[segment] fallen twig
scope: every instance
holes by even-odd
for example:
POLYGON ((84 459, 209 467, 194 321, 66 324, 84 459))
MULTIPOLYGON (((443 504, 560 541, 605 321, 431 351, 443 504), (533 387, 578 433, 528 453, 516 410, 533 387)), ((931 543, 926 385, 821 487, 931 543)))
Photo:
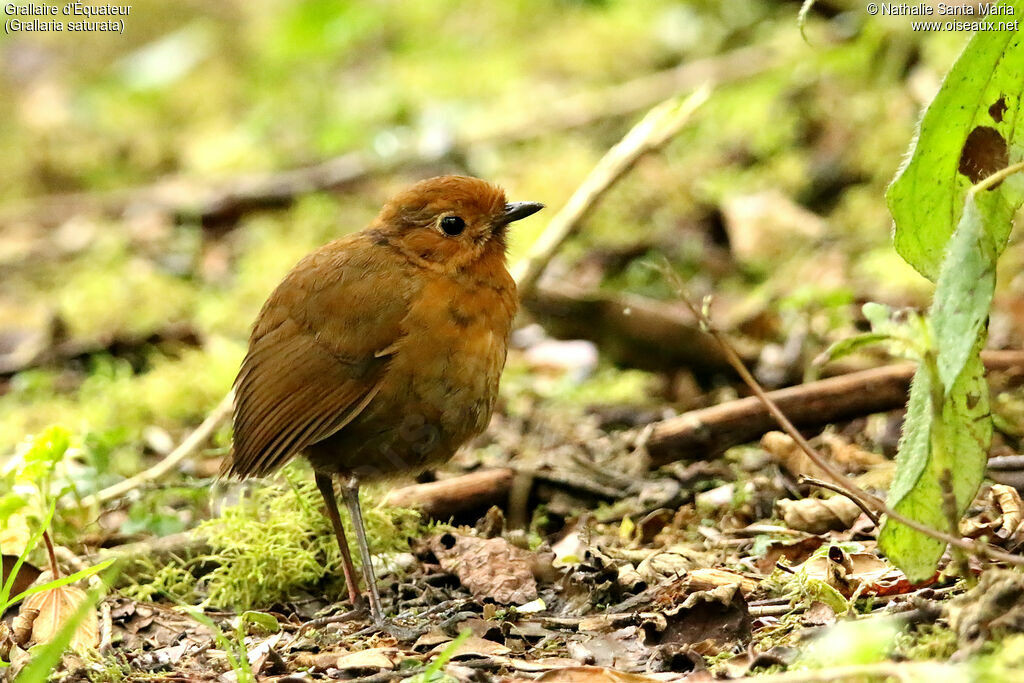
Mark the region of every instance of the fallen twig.
POLYGON ((438 519, 446 519, 462 511, 502 503, 507 496, 514 476, 514 471, 509 468, 499 468, 480 471, 435 482, 414 485, 392 490, 385 498, 385 503, 394 506, 417 508, 429 516, 438 519))
MULTIPOLYGON (((568 283, 538 285, 523 297, 524 308, 552 335, 559 338, 588 339, 596 343, 613 362, 654 371, 690 367, 699 372, 711 374, 726 372, 731 374, 732 370, 717 344, 701 331, 698 323, 688 311, 679 305, 630 294, 583 290, 568 283)), ((759 350, 756 345, 741 342, 740 353, 746 361, 756 361, 759 350)))
POLYGON ((530 252, 514 266, 512 274, 523 297, 531 292, 543 271, 557 250, 579 227, 590 211, 611 186, 635 165, 641 157, 663 146, 682 129, 696 111, 710 96, 710 88, 706 84, 684 99, 674 98, 660 104, 652 109, 614 146, 610 148, 578 187, 564 207, 553 217, 540 237, 531 245, 530 252))
POLYGON ((179 463, 197 450, 213 433, 227 417, 231 413, 234 395, 232 390, 227 394, 207 417, 181 444, 153 466, 131 477, 84 498, 81 502, 83 507, 93 507, 109 500, 118 498, 144 484, 161 479, 175 469, 179 463))
MULTIPOLYGON (((866 415, 897 409, 905 406, 910 383, 916 366, 912 364, 901 363, 847 374, 766 393, 767 399, 794 424, 802 428, 814 427, 866 415)), ((775 427, 777 420, 768 404, 754 391, 755 395, 696 410, 656 423, 646 444, 654 465, 659 466, 678 460, 710 458, 730 447, 753 441, 775 427)), ((1024 366, 1024 351, 987 351, 982 354, 986 369, 995 370, 1024 366)), ((735 351, 736 360, 742 362, 735 351)))
POLYGON ((805 475, 801 475, 798 482, 826 489, 848 498, 855 503, 870 520, 876 528, 879 526, 879 520, 877 514, 869 508, 865 502, 852 494, 844 488, 832 483, 819 480, 805 475))

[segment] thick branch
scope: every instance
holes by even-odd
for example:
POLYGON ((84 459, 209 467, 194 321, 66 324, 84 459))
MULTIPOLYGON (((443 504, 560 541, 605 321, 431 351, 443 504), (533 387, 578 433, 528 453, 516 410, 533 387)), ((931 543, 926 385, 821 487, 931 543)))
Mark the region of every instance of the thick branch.
POLYGON ((460 512, 505 503, 515 472, 508 468, 500 468, 480 471, 443 480, 424 484, 413 485, 391 491, 385 498, 385 502, 390 505, 419 509, 432 518, 445 520, 460 512))
MULTIPOLYGON (((732 370, 718 345, 701 330, 698 322, 686 308, 672 302, 663 302, 640 296, 586 290, 562 282, 551 285, 540 285, 523 299, 524 308, 553 336, 561 338, 589 339, 597 344, 604 355, 617 363, 656 371, 687 366, 706 374, 726 372, 732 375, 732 370)), ((740 345, 740 354, 746 362, 756 361, 758 349, 751 345, 733 341, 740 345)))
MULTIPOLYGON (((770 392, 766 394, 797 427, 810 428, 875 413, 897 409, 905 405, 915 366, 909 363, 887 366, 843 375, 770 392)), ((654 465, 658 466, 678 460, 708 459, 730 447, 756 440, 766 432, 776 428, 777 422, 760 398, 752 396, 693 411, 656 423, 646 444, 654 465)), ((994 370, 1024 367, 1024 351, 989 351, 982 354, 987 369, 994 370)))

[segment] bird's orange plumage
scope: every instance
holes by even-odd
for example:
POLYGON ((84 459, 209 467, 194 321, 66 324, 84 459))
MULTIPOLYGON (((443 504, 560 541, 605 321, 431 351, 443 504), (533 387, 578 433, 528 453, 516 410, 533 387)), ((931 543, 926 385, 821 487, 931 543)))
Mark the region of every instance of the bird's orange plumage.
MULTIPOLYGON (((506 268, 505 233, 507 225, 542 208, 538 203, 508 204, 501 188, 476 178, 449 175, 420 182, 389 201, 367 229, 325 245, 303 258, 273 291, 256 320, 247 353, 235 383, 234 446, 224 470, 239 476, 268 474, 301 452, 311 460, 341 547, 351 597, 357 599, 353 569, 337 510, 329 475, 344 474, 350 482, 345 491, 368 571, 368 555, 359 517, 357 488, 359 480, 415 471, 451 456, 461 444, 484 429, 493 410, 517 301, 515 284, 506 268)), ((381 620, 375 588, 371 592, 375 620, 381 620)))
POLYGON ((493 407, 517 303, 515 285, 506 268, 504 225, 494 226, 506 210, 503 190, 473 177, 442 177, 421 182, 391 200, 367 229, 323 246, 302 259, 272 293, 256 321, 248 352, 236 382, 235 443, 228 471, 242 476, 267 474, 298 453, 305 452, 317 470, 370 477, 413 470, 446 457, 486 426, 493 407), (462 234, 448 236, 435 225, 444 215, 456 215, 466 223, 462 234))

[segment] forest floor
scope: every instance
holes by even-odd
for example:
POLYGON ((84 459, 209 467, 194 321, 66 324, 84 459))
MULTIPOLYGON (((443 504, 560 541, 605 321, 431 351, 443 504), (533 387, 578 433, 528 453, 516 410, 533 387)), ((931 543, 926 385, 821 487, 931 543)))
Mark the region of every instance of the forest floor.
MULTIPOLYGON (((0 343, 0 547, 5 577, 19 554, 28 553, 15 593, 51 565, 43 543, 29 543, 52 503, 56 571, 66 575, 117 557, 117 564, 81 587, 110 585, 83 619, 84 641, 49 674, 54 680, 125 681, 692 681, 754 678, 766 682, 1009 680, 1024 666, 1024 575, 983 554, 945 553, 934 576, 912 583, 877 550, 877 510, 844 494, 770 415, 699 318, 702 309, 813 448, 861 489, 882 497, 891 483, 913 367, 876 347, 831 362, 822 355, 833 344, 867 330, 866 301, 912 311, 927 310, 932 285, 895 254, 884 195, 912 137, 916 119, 963 43, 964 35, 911 33, 906 22, 871 20, 850 2, 819 2, 801 39, 792 2, 428 3, 394 17, 384 4, 313 1, 258 10, 231 4, 211 14, 189 6, 168 25, 161 2, 141 2, 135 31, 116 47, 97 38, 6 42, 0 113, 13 123, 0 132, 0 343), (450 462, 415 479, 367 486, 363 501, 387 627, 380 630, 348 605, 334 537, 307 464, 297 461, 269 480, 234 482, 216 478, 232 438, 224 407, 252 322, 270 289, 303 253, 366 224, 389 194, 419 178, 454 171, 501 182, 512 199, 544 201, 544 219, 513 234, 509 260, 521 274, 537 238, 582 187, 587 210, 560 214, 571 234, 534 260, 492 424, 450 462), (677 96, 678 127, 610 173, 599 162, 657 103, 677 96), (178 70, 158 66, 168 50, 181 57, 178 70)), ((986 361, 995 431, 985 483, 955 532, 1013 554, 1024 541, 1023 487, 1024 313, 1020 297, 1024 251, 1015 237, 1000 262, 986 361)), ((56 626, 15 604, 0 621, 0 676, 14 678, 56 626)))

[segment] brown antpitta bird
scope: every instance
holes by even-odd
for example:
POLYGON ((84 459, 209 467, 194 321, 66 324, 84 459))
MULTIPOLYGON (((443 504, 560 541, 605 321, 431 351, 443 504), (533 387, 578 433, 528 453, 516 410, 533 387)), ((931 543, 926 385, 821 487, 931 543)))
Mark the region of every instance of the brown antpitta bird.
POLYGON ((506 267, 506 226, 543 208, 538 202, 507 203, 502 188, 472 177, 446 176, 422 181, 390 200, 367 229, 324 245, 301 260, 272 293, 259 314, 235 385, 234 446, 224 471, 241 477, 267 475, 301 452, 310 460, 339 544, 349 596, 355 606, 361 604, 357 581, 335 499, 332 475, 343 476, 343 494, 355 529, 374 622, 383 620, 358 500, 359 482, 383 476, 412 473, 448 459, 460 445, 486 428, 494 405, 517 301, 515 284, 506 267))

